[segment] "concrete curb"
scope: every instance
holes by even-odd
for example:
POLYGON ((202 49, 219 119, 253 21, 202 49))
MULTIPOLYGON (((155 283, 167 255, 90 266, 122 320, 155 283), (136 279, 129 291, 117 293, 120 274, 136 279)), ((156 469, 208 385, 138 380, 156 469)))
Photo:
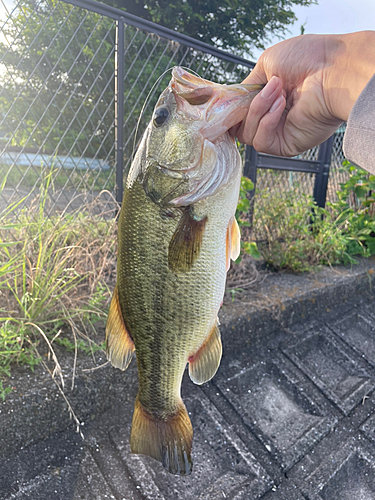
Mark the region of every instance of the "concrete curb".
POLYGON ((375 257, 368 259, 361 259, 357 265, 349 267, 343 266, 332 268, 324 268, 316 273, 299 275, 284 273, 272 273, 255 289, 249 292, 244 301, 224 304, 220 316, 222 336, 225 352, 229 355, 244 347, 244 338, 247 347, 278 329, 288 329, 296 324, 313 319, 317 319, 333 310, 337 305, 352 302, 360 295, 371 293, 375 284, 375 257))

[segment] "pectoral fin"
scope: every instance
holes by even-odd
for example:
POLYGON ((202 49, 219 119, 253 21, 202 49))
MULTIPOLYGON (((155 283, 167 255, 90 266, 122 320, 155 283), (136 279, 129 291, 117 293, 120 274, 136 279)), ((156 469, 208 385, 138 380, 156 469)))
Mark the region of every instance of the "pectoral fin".
POLYGON ((240 230, 236 219, 233 217, 230 222, 227 230, 226 251, 226 269, 228 272, 230 265, 230 259, 235 260, 237 259, 240 253, 240 241, 241 239, 240 230))
POLYGON ((170 269, 175 272, 184 272, 189 271, 199 255, 202 244, 203 236, 207 217, 200 220, 197 220, 192 213, 192 209, 189 206, 181 218, 173 235, 169 245, 168 258, 168 264, 170 269))
POLYGON ((106 327, 106 347, 107 357, 114 367, 124 370, 128 367, 135 349, 134 343, 125 325, 119 301, 118 289, 116 285, 110 305, 106 327))
POLYGON ((192 381, 197 384, 200 385, 210 380, 216 373, 219 367, 222 355, 222 346, 219 328, 216 323, 209 335, 196 354, 195 354, 189 358, 189 375, 192 381))

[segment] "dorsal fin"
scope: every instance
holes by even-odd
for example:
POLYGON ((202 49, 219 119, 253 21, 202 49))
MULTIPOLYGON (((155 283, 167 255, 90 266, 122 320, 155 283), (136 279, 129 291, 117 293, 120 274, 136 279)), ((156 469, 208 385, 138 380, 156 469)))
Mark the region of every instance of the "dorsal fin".
POLYGON ((192 381, 197 384, 200 385, 210 380, 216 373, 219 367, 222 355, 222 346, 220 332, 217 323, 215 325, 199 350, 194 355, 189 358, 189 375, 192 381))
POLYGON ((200 220, 194 219, 192 207, 187 207, 176 228, 169 245, 168 258, 168 264, 170 269, 175 272, 185 272, 189 271, 199 255, 202 244, 203 236, 207 217, 200 220))
POLYGON ((107 357, 114 367, 124 370, 128 367, 135 349, 134 343, 130 335, 127 330, 123 317, 120 305, 117 284, 116 285, 109 309, 108 317, 106 327, 106 347, 107 357))

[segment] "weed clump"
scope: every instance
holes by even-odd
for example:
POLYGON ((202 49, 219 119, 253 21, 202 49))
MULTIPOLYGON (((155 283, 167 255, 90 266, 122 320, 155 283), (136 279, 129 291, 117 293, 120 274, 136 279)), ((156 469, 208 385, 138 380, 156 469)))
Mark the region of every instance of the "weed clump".
POLYGON ((94 337, 97 326, 103 326, 111 294, 110 284, 115 282, 116 223, 114 218, 107 220, 102 216, 94 215, 98 201, 80 208, 78 212, 46 215, 46 203, 50 180, 50 175, 45 181, 33 207, 18 210, 23 200, 7 207, 0 215, 0 398, 12 389, 4 386, 14 363, 26 364, 32 368, 41 361, 40 350, 47 350, 50 356, 54 357, 54 346, 59 345, 76 353, 78 349, 91 353, 103 348, 103 344, 94 337))
POLYGON ((266 189, 256 194, 262 198, 262 205, 254 203, 254 221, 252 233, 256 239, 257 247, 268 268, 275 271, 288 270, 295 272, 311 272, 316 266, 325 265, 353 264, 357 262, 356 257, 368 257, 375 254, 375 177, 345 161, 343 167, 348 174, 348 179, 337 193, 337 201, 328 203, 326 208, 318 207, 311 196, 303 194, 297 189, 292 189, 282 192, 266 189))

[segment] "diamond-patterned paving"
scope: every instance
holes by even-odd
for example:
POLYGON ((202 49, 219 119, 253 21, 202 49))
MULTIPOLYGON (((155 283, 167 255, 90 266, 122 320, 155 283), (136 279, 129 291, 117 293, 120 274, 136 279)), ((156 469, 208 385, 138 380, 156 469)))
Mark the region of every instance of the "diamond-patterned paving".
POLYGON ((230 350, 232 327, 223 326, 224 358, 218 373, 211 382, 200 387, 196 386, 185 376, 181 391, 194 427, 193 474, 187 477, 172 476, 159 463, 150 458, 130 454, 129 439, 133 407, 137 389, 135 365, 119 376, 118 383, 111 387, 106 411, 92 422, 88 419, 84 428, 85 442, 71 431, 61 432, 0 461, 0 498, 7 500, 15 498, 41 498, 165 500, 173 499, 314 500, 373 500, 375 496, 375 351, 372 347, 374 336, 373 293, 344 304, 340 301, 320 318, 294 324, 288 329, 281 325, 259 338, 249 332, 242 349, 230 350))

